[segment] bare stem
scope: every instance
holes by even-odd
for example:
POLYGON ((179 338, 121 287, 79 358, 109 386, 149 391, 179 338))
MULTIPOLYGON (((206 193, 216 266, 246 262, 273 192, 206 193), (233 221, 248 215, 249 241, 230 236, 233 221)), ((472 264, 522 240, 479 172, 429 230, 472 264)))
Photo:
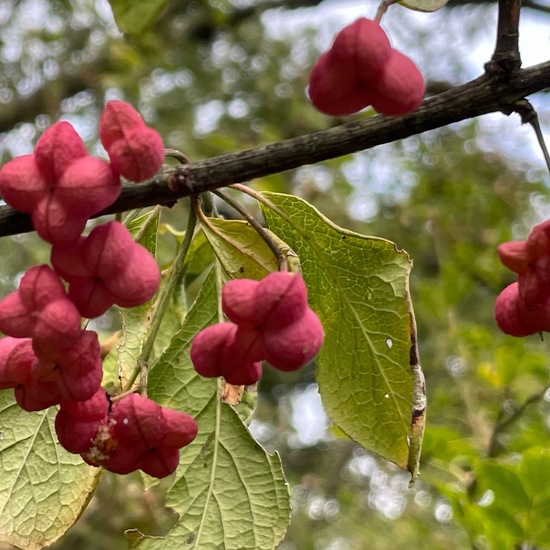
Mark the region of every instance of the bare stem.
MULTIPOLYGON (((196 217, 194 208, 190 208, 187 226, 183 241, 169 271, 168 279, 162 287, 153 311, 151 326, 149 330, 148 335, 137 362, 137 364, 128 380, 125 388, 125 392, 131 389, 138 376, 147 370, 147 364, 151 353, 165 313, 168 308, 175 287, 183 271, 185 264, 185 260, 193 238, 196 224, 196 217)), ((140 385, 140 390, 144 389, 140 385)))
POLYGON ((521 0, 499 0, 499 7, 496 46, 491 61, 485 65, 487 71, 501 77, 507 77, 510 73, 518 70, 521 66, 521 59, 519 49, 519 20, 520 16, 521 0))
POLYGON ((239 203, 227 194, 219 190, 213 192, 243 216, 243 217, 255 230, 264 241, 273 253, 276 259, 280 271, 284 271, 287 270, 287 258, 281 249, 269 235, 257 220, 239 203))
POLYGON ((540 147, 542 151, 547 167, 550 173, 550 155, 545 143, 544 136, 541 129, 538 116, 534 110, 535 115, 530 122, 530 123, 534 130, 540 147))
POLYGON ((399 0, 382 0, 378 7, 376 15, 374 20, 380 23, 383 16, 391 5, 396 3, 399 0))
MULTIPOLYGON (((367 118, 358 117, 346 123, 328 129, 266 145, 174 167, 167 167, 151 180, 137 184, 125 184, 118 200, 95 217, 158 204, 171 205, 181 198, 199 194, 229 185, 237 181, 247 181, 367 149, 484 114, 500 111, 504 102, 512 103, 517 100, 550 87, 550 61, 511 73, 504 83, 498 76, 488 74, 426 100, 415 113, 402 117, 389 117, 378 115, 367 118)), ((0 206, 0 236, 19 234, 33 230, 30 217, 7 206, 0 206)))
POLYGON ((189 164, 191 161, 187 155, 180 151, 176 149, 170 148, 165 148, 164 153, 166 157, 170 157, 175 159, 179 161, 181 165, 182 164, 189 164))

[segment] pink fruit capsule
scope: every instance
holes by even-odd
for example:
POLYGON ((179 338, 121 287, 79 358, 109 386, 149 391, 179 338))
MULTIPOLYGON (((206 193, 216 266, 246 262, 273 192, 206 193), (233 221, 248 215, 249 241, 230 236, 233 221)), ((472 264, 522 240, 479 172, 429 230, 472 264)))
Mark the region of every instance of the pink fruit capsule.
POLYGON ((303 366, 313 359, 323 344, 324 338, 324 333, 322 325, 317 316, 312 310, 308 308, 302 318, 289 325, 278 330, 264 331, 264 342, 266 350, 266 360, 274 367, 283 371, 293 371, 303 366))
POLYGON ((258 325, 263 319, 263 311, 258 310, 255 298, 255 293, 259 285, 259 281, 248 279, 234 279, 225 283, 222 289, 222 309, 226 316, 234 323, 240 326, 252 327, 258 325))
POLYGON ((108 151, 114 142, 124 138, 127 132, 133 129, 145 127, 145 123, 137 111, 131 105, 126 102, 118 100, 110 100, 107 103, 101 115, 99 123, 99 134, 101 142, 106 150, 108 151))
POLYGON ((384 69, 376 83, 369 92, 372 106, 382 114, 393 116, 401 116, 412 112, 418 108, 423 100, 425 92, 425 85, 423 77, 419 70, 412 60, 397 50, 393 50, 384 69))
POLYGON ((55 186, 69 165, 76 159, 87 156, 87 150, 84 143, 72 125, 66 121, 60 121, 51 125, 44 133, 37 142, 35 150, 36 162, 41 172, 49 185, 55 186))
POLYGON ((123 138, 118 140, 111 144, 107 151, 113 168, 124 177, 133 182, 141 182, 154 176, 161 168, 164 158, 164 149, 161 136, 154 130, 144 125, 143 127, 131 129, 126 132, 123 138))

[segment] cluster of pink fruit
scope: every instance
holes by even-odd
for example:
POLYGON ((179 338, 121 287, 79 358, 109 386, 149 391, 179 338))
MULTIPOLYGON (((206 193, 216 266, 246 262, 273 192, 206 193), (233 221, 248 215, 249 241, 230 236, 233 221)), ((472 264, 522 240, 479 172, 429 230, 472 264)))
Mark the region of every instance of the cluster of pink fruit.
POLYGON ((495 305, 495 315, 497 323, 503 332, 510 335, 520 337, 542 332, 550 332, 550 220, 534 227, 526 241, 513 241, 502 244, 497 248, 502 263, 511 270, 518 274, 518 280, 504 289, 497 298, 495 305))
POLYGON ((139 468, 152 475, 162 477, 172 472, 178 464, 179 448, 191 442, 198 431, 194 419, 184 413, 162 408, 145 397, 130 393, 112 403, 102 388, 102 358, 97 333, 81 329, 81 317, 93 318, 103 314, 114 304, 124 307, 135 307, 150 300, 158 289, 160 273, 154 257, 134 240, 123 224, 113 221, 97 226, 86 238, 81 234, 89 218, 114 202, 121 192, 121 176, 133 181, 141 181, 155 175, 163 163, 164 151, 160 135, 146 125, 132 106, 120 101, 108 102, 101 116, 99 128, 100 138, 110 158, 110 162, 89 155, 84 143, 69 122, 57 122, 40 137, 33 154, 16 158, 0 168, 0 191, 4 200, 14 208, 30 214, 35 229, 41 237, 52 245, 51 258, 53 269, 47 265, 34 266, 22 277, 19 288, 0 301, 0 329, 6 336, 0 340, 0 389, 13 388, 17 403, 27 411, 41 410, 53 405, 60 405, 55 425, 60 443, 70 452, 81 454, 88 463, 120 473, 127 473, 139 468), (62 280, 68 282, 68 293, 62 280))
POLYGON ((323 342, 324 334, 322 326, 316 314, 308 307, 307 290, 301 275, 287 272, 274 272, 260 281, 245 279, 237 279, 227 282, 222 289, 222 309, 230 321, 211 325, 196 335, 191 346, 191 359, 197 372, 204 377, 224 377, 228 383, 236 385, 249 385, 258 381, 262 373, 261 361, 265 360, 274 367, 283 371, 293 371, 308 363, 318 352, 323 342))
POLYGON ((59 441, 69 452, 80 454, 87 463, 94 466, 101 465, 110 471, 120 474, 126 474, 139 469, 152 476, 160 478, 171 474, 179 464, 179 450, 193 441, 197 433, 197 425, 194 419, 185 413, 162 407, 150 399, 135 393, 129 394, 111 404, 104 391, 98 390, 90 399, 84 402, 63 401, 55 420, 55 426, 59 441))
POLYGON ((364 18, 360 18, 339 32, 329 50, 320 56, 314 67, 310 76, 308 93, 313 104, 319 111, 329 115, 338 116, 353 114, 370 105, 380 113, 394 116, 407 114, 418 108, 422 101, 425 93, 425 84, 422 75, 412 60, 392 47, 386 34, 377 22, 364 18))

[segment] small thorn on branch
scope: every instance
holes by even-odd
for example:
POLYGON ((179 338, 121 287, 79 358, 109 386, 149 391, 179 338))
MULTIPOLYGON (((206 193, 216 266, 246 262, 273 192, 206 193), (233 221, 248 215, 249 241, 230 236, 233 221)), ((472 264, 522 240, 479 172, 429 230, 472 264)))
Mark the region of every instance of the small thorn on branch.
POLYGON ((501 109, 504 114, 509 115, 515 112, 520 115, 522 124, 530 124, 534 130, 547 167, 550 173, 550 155, 546 145, 543 133, 541 129, 537 112, 532 105, 527 99, 523 98, 512 103, 503 105, 501 109))

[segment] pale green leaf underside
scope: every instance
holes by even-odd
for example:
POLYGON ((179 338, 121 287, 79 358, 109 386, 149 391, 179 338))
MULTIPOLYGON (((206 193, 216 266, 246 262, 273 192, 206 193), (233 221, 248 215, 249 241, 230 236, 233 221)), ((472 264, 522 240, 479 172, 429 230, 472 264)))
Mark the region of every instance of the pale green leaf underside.
POLYGON ((59 538, 78 518, 90 498, 100 474, 100 470, 90 467, 77 455, 70 454, 59 446, 54 429, 55 408, 33 413, 24 411, 16 404, 11 390, 0 391, 0 430, 3 434, 0 445, 0 540, 25 550, 37 550, 49 545, 59 538))
POLYGON ((228 220, 209 218, 210 226, 203 222, 201 226, 217 257, 230 278, 246 278, 260 280, 271 272, 277 270, 277 264, 275 256, 266 243, 249 223, 239 220, 228 220))
POLYGON ((409 458, 409 441, 413 403, 413 377, 409 366, 410 338, 410 320, 407 299, 408 279, 411 263, 407 254, 397 250, 393 243, 376 237, 366 237, 337 227, 306 202, 294 196, 265 192, 264 196, 283 212, 288 221, 264 206, 263 211, 268 226, 282 238, 298 253, 309 292, 310 305, 318 313, 326 332, 325 343, 317 358, 317 378, 323 403, 334 424, 363 446, 406 469, 409 458))
POLYGON ((217 291, 213 271, 207 279, 180 332, 175 335, 170 345, 149 374, 148 395, 163 405, 182 410, 194 416, 199 424, 199 435, 190 446, 182 450, 180 463, 174 483, 168 494, 167 502, 180 516, 178 522, 165 539, 144 538, 139 548, 170 550, 180 549, 271 550, 280 542, 289 523, 290 509, 288 488, 285 482, 278 456, 270 456, 255 441, 235 410, 219 401, 218 381, 204 379, 197 375, 189 361, 189 349, 192 338, 202 328, 217 321, 217 291))
POLYGON ((432 12, 437 10, 447 4, 448 0, 404 0, 400 2, 403 6, 416 11, 428 12, 432 12))

